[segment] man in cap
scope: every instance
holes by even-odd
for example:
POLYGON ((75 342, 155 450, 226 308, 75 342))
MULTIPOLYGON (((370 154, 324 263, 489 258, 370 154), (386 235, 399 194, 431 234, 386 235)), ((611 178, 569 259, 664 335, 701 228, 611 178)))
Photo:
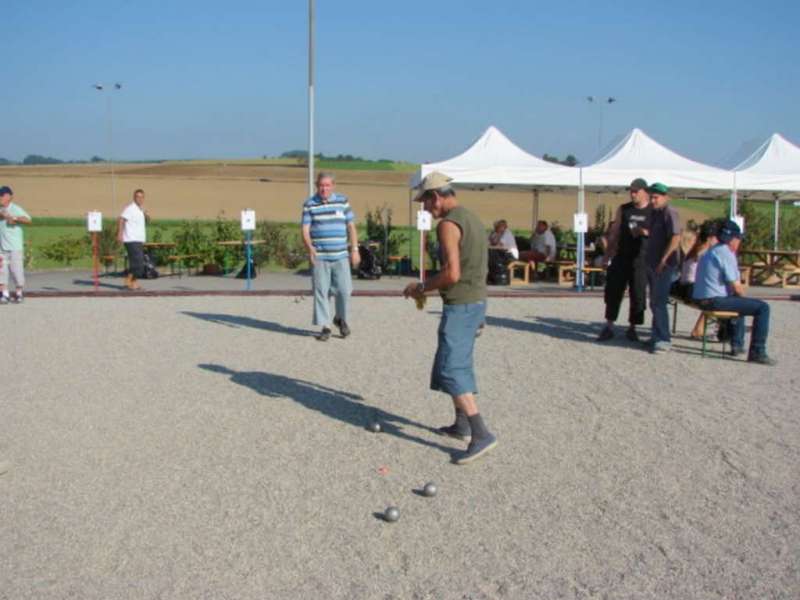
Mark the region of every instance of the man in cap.
POLYGON ((12 301, 20 304, 23 300, 23 290, 25 282, 24 265, 24 237, 21 225, 31 224, 31 217, 23 208, 13 202, 13 193, 10 187, 3 185, 0 189, 0 304, 5 305, 12 301), (14 280, 16 290, 12 299, 9 293, 9 273, 14 280))
POLYGON ((650 304, 652 315, 651 338, 649 344, 651 353, 660 353, 669 351, 671 344, 668 304, 670 290, 678 268, 678 250, 681 238, 681 227, 678 214, 674 207, 669 205, 669 188, 662 183, 655 183, 649 187, 652 209, 650 222, 644 231, 648 238, 646 252, 647 274, 650 293, 650 304))
POLYGON ((697 269, 693 292, 693 298, 703 310, 715 310, 736 312, 741 316, 734 322, 734 334, 731 346, 731 354, 735 356, 744 352, 745 316, 753 316, 753 324, 747 361, 765 365, 773 365, 777 363, 767 355, 766 345, 769 329, 770 308, 768 304, 762 300, 744 297, 744 290, 741 283, 736 254, 741 243, 742 231, 736 222, 729 220, 724 223, 717 232, 718 244, 707 251, 700 259, 697 269))
POLYGON ((318 341, 327 341, 331 338, 329 295, 332 290, 335 298, 335 314, 332 323, 337 326, 342 339, 350 335, 348 320, 349 299, 352 291, 351 264, 356 269, 360 262, 357 233, 353 213, 347 197, 334 192, 335 179, 332 174, 320 172, 316 179, 317 193, 304 202, 302 217, 302 239, 307 250, 312 268, 312 281, 314 300, 313 324, 323 328, 317 337, 318 341), (348 253, 348 236, 351 248, 348 253))
POLYGON ((432 172, 417 186, 418 192, 415 200, 424 203, 424 208, 438 220, 437 233, 441 255, 441 272, 422 283, 411 283, 404 289, 404 296, 421 300, 427 292, 438 290, 443 302, 442 316, 438 331, 438 345, 431 376, 430 389, 451 395, 455 411, 454 424, 439 428, 439 433, 462 440, 470 439, 467 450, 454 457, 455 464, 468 464, 495 447, 497 443, 496 437, 489 432, 478 409, 475 396, 477 392, 473 357, 476 334, 485 319, 487 291, 487 241, 483 224, 474 214, 458 204, 455 192, 450 185, 451 178, 439 172, 432 172))
POLYGON ((598 341, 606 341, 614 337, 614 323, 618 318, 621 304, 626 288, 629 290, 629 326, 625 336, 632 341, 639 340, 635 325, 643 324, 646 301, 647 269, 645 260, 647 243, 647 227, 652 211, 647 183, 644 179, 638 178, 632 181, 628 189, 630 197, 630 201, 620 206, 617 210, 608 235, 608 245, 605 260, 609 262, 604 293, 606 325, 598 336, 598 341))

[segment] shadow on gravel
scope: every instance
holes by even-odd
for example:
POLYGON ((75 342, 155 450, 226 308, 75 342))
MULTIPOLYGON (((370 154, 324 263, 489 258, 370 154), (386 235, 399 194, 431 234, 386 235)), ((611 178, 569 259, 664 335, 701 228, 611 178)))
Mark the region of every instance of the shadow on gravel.
POLYGON ((292 327, 287 327, 278 323, 267 321, 236 315, 209 313, 201 313, 189 311, 182 311, 183 314, 214 323, 232 327, 249 327, 287 335, 294 335, 304 337, 312 336, 315 332, 308 330, 304 330, 292 327))
POLYGON ((392 435, 401 439, 437 449, 452 456, 455 450, 451 448, 411 435, 403 430, 403 425, 425 430, 435 433, 434 429, 396 414, 391 413, 364 403, 362 396, 327 387, 316 383, 263 372, 239 372, 217 364, 198 364, 199 368, 209 371, 229 376, 232 382, 249 388, 270 398, 288 398, 311 410, 319 412, 326 416, 360 428, 366 430, 371 423, 377 422, 381 424, 382 434, 392 435))
MULTIPOLYGON (((111 289, 118 290, 123 290, 127 288, 123 285, 117 285, 103 282, 99 282, 98 287, 111 289)), ((94 281, 90 280, 74 279, 72 283, 76 285, 94 286, 94 281)))
MULTIPOLYGON (((486 322, 488 326, 497 327, 503 327, 515 330, 541 334, 556 338, 595 343, 600 330, 596 323, 572 321, 557 318, 531 317, 531 321, 506 318, 502 317, 486 316, 486 322)), ((624 338, 624 332, 620 330, 617 336, 604 344, 628 346, 632 343, 624 338)))

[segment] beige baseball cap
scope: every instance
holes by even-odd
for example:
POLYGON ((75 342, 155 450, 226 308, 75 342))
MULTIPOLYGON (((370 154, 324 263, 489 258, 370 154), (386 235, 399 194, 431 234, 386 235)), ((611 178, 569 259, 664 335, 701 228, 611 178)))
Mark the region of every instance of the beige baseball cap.
POLYGON ((425 192, 442 188, 448 185, 452 180, 452 178, 438 171, 433 171, 426 176, 415 188, 418 191, 413 201, 420 201, 425 192))

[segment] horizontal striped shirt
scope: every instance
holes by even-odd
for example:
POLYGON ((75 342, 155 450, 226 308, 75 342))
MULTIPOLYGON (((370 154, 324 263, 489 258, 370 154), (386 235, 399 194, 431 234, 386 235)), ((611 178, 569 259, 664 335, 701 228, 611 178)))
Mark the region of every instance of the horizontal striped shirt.
POLYGON ((311 241, 319 259, 329 261, 333 261, 348 257, 348 246, 347 225, 354 221, 354 215, 346 196, 333 193, 326 203, 317 194, 305 201, 303 208, 302 225, 309 225, 311 241))

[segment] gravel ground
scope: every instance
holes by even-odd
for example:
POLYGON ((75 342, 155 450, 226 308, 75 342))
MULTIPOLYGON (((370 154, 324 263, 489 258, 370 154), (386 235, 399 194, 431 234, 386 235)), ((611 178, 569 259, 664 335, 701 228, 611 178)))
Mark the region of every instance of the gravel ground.
POLYGON ((0 479, 0 599, 488 598, 791 599, 800 597, 800 426, 798 415, 797 302, 774 302, 770 353, 781 362, 773 368, 699 356, 699 345, 685 338, 695 313, 683 308, 674 351, 654 357, 622 339, 604 348, 593 342, 602 308, 600 298, 491 300, 487 330, 477 343, 481 411, 501 442, 488 457, 464 468, 450 464, 450 454, 464 444, 436 436, 431 429, 451 419, 450 400, 426 389, 440 307, 434 300, 423 313, 399 298, 358 298, 353 300, 352 338, 321 343, 310 337, 311 300, 296 298, 30 299, 25 305, 0 308, 0 327, 7 350, 0 417, 0 455, 11 467, 0 479), (400 507, 401 519, 392 525, 376 517, 388 504, 400 507), (439 484, 439 496, 427 499, 415 492, 429 480, 439 484), (364 427, 375 418, 384 424, 384 433, 368 433, 364 427))

